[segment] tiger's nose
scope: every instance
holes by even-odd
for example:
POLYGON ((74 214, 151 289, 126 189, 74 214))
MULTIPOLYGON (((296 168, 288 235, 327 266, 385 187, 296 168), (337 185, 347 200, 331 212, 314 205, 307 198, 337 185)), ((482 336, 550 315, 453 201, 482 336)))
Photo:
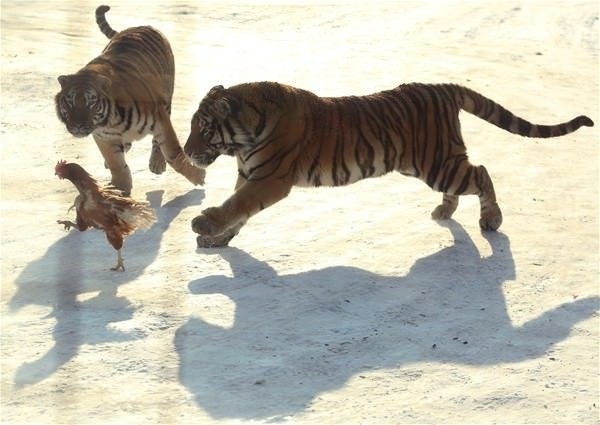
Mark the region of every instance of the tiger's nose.
POLYGON ((91 129, 88 127, 84 125, 74 125, 69 128, 69 132, 74 135, 77 136, 86 136, 91 133, 91 129))
POLYGON ((78 95, 80 96, 75 96, 74 101, 74 106, 77 108, 85 108, 86 106, 86 100, 84 96, 82 95, 78 95))

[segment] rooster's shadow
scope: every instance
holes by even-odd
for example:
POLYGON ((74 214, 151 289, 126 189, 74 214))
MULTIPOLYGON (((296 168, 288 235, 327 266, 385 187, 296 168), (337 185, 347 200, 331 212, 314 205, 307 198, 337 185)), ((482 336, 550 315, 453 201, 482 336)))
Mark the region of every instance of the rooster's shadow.
POLYGON ((124 297, 117 295, 118 286, 137 279, 158 256, 163 233, 184 208, 200 205, 204 197, 204 190, 194 189, 161 205, 163 201, 164 190, 147 192, 147 200, 156 213, 157 220, 148 230, 136 232, 125 240, 123 251, 125 259, 126 272, 113 272, 108 269, 114 259, 115 252, 106 239, 103 231, 89 230, 83 233, 73 229, 52 245, 42 257, 28 264, 15 280, 16 292, 9 302, 10 311, 15 312, 29 305, 47 306, 53 309, 44 319, 54 319, 56 323, 53 330, 54 346, 40 358, 24 362, 17 370, 14 380, 16 388, 34 384, 47 378, 76 355, 83 344, 93 345, 108 342, 122 342, 143 338, 144 334, 139 331, 128 332, 112 329, 110 324, 132 319, 136 308, 124 297), (77 299, 81 295, 98 292, 95 296, 83 300, 77 299))

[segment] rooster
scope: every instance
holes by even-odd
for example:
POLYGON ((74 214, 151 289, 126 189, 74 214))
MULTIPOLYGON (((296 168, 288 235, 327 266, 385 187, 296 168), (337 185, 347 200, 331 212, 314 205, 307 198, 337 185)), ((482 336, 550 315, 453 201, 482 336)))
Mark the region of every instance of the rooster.
POLYGON ((110 270, 125 270, 121 253, 124 237, 132 233, 138 228, 147 228, 156 220, 154 212, 147 203, 138 201, 122 196, 120 191, 113 188, 100 187, 96 180, 78 164, 59 161, 55 168, 55 174, 61 179, 69 179, 80 192, 69 211, 74 207, 76 211, 76 222, 61 220, 56 221, 68 230, 72 227, 84 232, 90 227, 104 230, 109 242, 117 252, 117 265, 110 270))

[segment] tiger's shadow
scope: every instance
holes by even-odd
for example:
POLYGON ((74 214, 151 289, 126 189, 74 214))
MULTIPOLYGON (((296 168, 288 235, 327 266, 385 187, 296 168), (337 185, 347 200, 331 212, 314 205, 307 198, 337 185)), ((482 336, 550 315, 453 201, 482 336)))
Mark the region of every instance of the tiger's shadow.
MULTIPOLYGON (((194 316, 177 330, 174 343, 180 359, 179 380, 194 396, 199 406, 215 418, 267 419, 278 420, 306 409, 319 394, 338 389, 358 373, 385 368, 409 369, 414 363, 431 362, 473 365, 488 365, 516 362, 539 357, 566 338, 574 325, 594 314, 598 307, 598 297, 577 300, 558 306, 519 326, 512 325, 502 289, 504 282, 515 279, 515 268, 508 237, 501 233, 484 233, 492 249, 492 255, 482 259, 475 245, 463 228, 451 220, 447 225, 454 238, 454 244, 416 262, 404 277, 384 276, 354 267, 335 267, 288 275, 279 275, 268 265, 237 249, 228 248, 217 251, 231 266, 233 277, 213 276, 191 282, 189 286, 193 294, 223 293, 235 303, 235 320, 231 328, 214 325, 194 316)), ((418 371, 400 379, 399 385, 404 386, 418 375, 418 371)))
POLYGON ((30 263, 15 280, 16 292, 9 302, 9 307, 14 313, 28 305, 50 306, 52 310, 44 319, 55 319, 56 323, 52 332, 55 345, 38 359, 24 362, 17 370, 14 380, 16 388, 37 383, 47 378, 76 355, 84 344, 94 345, 109 342, 123 342, 144 337, 140 332, 127 332, 111 329, 110 324, 131 319, 136 309, 125 297, 117 295, 119 286, 138 278, 156 258, 159 252, 163 233, 184 208, 199 205, 204 197, 204 190, 194 189, 183 195, 174 198, 162 205, 164 190, 147 192, 147 199, 156 213, 157 220, 148 230, 137 232, 127 238, 123 247, 126 272, 113 272, 109 270, 116 253, 108 243, 103 232, 96 230, 80 232, 73 229, 51 246, 41 258, 30 263), (82 301, 78 299, 79 295, 98 292, 96 295, 82 301))

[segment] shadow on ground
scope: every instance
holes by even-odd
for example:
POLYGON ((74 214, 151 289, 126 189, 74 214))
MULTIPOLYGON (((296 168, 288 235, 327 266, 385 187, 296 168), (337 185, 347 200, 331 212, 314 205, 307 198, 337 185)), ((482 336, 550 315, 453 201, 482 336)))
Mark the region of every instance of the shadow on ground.
POLYGON ((543 356, 551 347, 566 338, 574 325, 592 315, 598 308, 598 298, 587 298, 558 306, 519 326, 514 326, 508 314, 502 286, 515 278, 515 267, 508 237, 501 233, 484 233, 492 249, 492 255, 483 259, 468 234, 456 222, 450 221, 447 225, 454 238, 454 245, 417 261, 405 276, 384 276, 354 267, 335 267, 289 275, 279 275, 268 265, 237 249, 228 248, 215 251, 201 250, 206 255, 217 253, 230 263, 234 277, 212 276, 191 282, 189 288, 193 294, 223 293, 236 303, 235 322, 231 328, 222 328, 192 316, 176 333, 174 343, 180 359, 179 380, 194 396, 197 404, 214 418, 277 419, 304 411, 319 394, 340 388, 354 375, 383 368, 396 368, 400 374, 399 385, 418 378, 414 374, 402 375, 402 370, 417 362, 432 362, 475 365, 487 365, 518 362, 543 356))
POLYGON ((84 344, 92 345, 109 342, 122 342, 143 337, 143 335, 110 329, 109 324, 132 319, 135 309, 127 299, 117 295, 118 287, 139 277, 158 255, 163 234, 170 224, 184 208, 199 205, 204 197, 204 190, 194 190, 173 199, 161 206, 164 190, 148 192, 147 198, 157 215, 157 221, 149 230, 134 233, 125 240, 123 251, 126 272, 114 272, 109 270, 115 256, 115 251, 107 242, 104 233, 98 230, 78 231, 74 229, 51 246, 41 258, 27 265, 15 282, 18 290, 9 303, 10 310, 16 311, 28 305, 39 305, 52 307, 51 313, 43 319, 55 319, 56 323, 53 332, 54 346, 39 359, 23 363, 18 369, 15 376, 16 388, 39 382, 47 378, 76 355, 84 344), (78 295, 97 292, 97 295, 83 301, 78 300, 78 295))

